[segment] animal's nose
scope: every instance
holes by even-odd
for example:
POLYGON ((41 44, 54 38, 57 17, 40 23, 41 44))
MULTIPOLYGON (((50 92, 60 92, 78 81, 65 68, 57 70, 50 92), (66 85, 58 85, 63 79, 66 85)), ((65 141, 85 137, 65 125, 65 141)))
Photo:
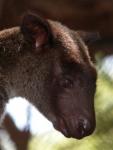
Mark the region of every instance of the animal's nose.
POLYGON ((76 119, 72 117, 73 118, 67 118, 69 119, 65 118, 67 119, 61 118, 59 119, 58 123, 54 124, 54 127, 58 130, 62 132, 65 136, 69 138, 70 137, 78 139, 80 139, 91 134, 92 134, 93 130, 94 132, 95 126, 95 120, 90 121, 90 120, 85 118, 83 119, 76 118, 76 119))

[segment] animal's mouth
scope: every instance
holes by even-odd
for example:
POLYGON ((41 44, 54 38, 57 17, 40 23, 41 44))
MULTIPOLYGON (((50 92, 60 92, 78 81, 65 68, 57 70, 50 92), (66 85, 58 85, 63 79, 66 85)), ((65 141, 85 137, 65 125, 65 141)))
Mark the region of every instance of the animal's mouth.
POLYGON ((58 123, 53 126, 65 136, 69 138, 71 137, 69 133, 68 129, 64 120, 60 118, 58 123))
POLYGON ((77 121, 77 122, 72 119, 68 119, 68 121, 67 121, 63 118, 59 118, 58 122, 55 124, 54 125, 55 129, 56 129, 62 133, 65 137, 70 138, 82 139, 83 138, 90 135, 91 134, 92 134, 95 128, 95 124, 94 126, 89 125, 91 124, 89 123, 85 120, 86 121, 82 120, 77 121))

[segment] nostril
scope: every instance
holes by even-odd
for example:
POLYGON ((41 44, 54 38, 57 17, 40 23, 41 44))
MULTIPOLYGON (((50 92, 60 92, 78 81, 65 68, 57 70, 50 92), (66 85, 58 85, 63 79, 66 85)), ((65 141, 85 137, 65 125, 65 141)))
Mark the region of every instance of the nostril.
POLYGON ((83 137, 89 135, 91 128, 89 121, 85 119, 83 120, 84 119, 80 120, 79 119, 78 126, 78 131, 80 136, 83 137))

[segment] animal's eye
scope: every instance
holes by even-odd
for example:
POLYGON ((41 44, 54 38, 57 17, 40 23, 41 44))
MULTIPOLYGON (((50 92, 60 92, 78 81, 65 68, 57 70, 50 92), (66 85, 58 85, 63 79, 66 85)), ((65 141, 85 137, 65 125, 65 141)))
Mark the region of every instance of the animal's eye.
POLYGON ((60 87, 61 86, 64 88, 69 88, 73 87, 73 83, 72 79, 68 78, 70 77, 66 77, 62 79, 60 83, 60 87))

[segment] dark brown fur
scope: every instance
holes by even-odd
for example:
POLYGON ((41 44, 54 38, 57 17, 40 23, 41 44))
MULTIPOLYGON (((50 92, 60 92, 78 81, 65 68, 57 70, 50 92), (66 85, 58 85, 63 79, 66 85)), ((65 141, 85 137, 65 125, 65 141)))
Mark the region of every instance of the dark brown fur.
POLYGON ((55 128, 62 132, 67 137, 81 138, 88 135, 92 133, 95 127, 94 99, 95 90, 96 86, 96 71, 91 61, 88 53, 87 48, 84 43, 79 36, 79 34, 71 30, 57 22, 48 20, 48 21, 31 14, 24 17, 21 27, 17 27, 5 30, 0 32, 0 89, 1 103, 0 112, 4 111, 3 110, 3 105, 7 103, 8 99, 16 96, 20 96, 24 97, 37 107, 53 124, 55 128))

